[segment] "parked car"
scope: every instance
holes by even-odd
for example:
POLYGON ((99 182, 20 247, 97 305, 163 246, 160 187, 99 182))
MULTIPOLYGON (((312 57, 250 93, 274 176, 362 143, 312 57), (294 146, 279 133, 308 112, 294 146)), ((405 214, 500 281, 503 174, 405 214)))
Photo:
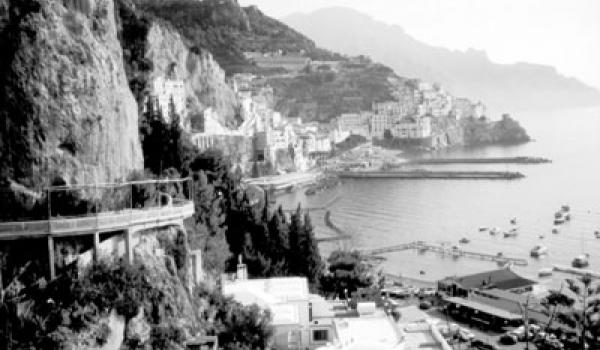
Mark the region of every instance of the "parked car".
POLYGON ((470 330, 460 327, 458 330, 457 335, 458 333, 458 338, 462 341, 470 341, 474 339, 475 339, 475 334, 470 331, 470 330))
POLYGON ((499 350, 499 348, 495 345, 479 339, 475 339, 471 341, 471 347, 475 349, 484 350, 499 350))
POLYGON ((547 338, 545 339, 540 339, 534 342, 534 343, 538 348, 548 350, 560 350, 564 349, 564 346, 562 342, 556 339, 547 338))
POLYGON ((515 334, 511 333, 504 333, 499 339, 500 343, 504 345, 512 345, 517 343, 518 342, 518 338, 515 334))
POLYGON ((421 301, 423 302, 419 303, 419 308, 423 310, 427 310, 431 308, 432 306, 430 302, 426 301, 421 301))

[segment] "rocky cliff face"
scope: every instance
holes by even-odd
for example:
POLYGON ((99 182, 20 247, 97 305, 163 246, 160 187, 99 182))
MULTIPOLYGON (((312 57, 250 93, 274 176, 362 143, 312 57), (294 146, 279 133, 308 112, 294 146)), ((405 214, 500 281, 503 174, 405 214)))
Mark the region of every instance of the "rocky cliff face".
POLYGON ((43 184, 49 178, 59 175, 69 182, 112 181, 127 176, 131 171, 144 167, 138 132, 138 108, 128 85, 123 66, 122 51, 117 37, 113 0, 87 0, 65 2, 50 0, 8 0, 8 24, 3 27, 0 36, 3 48, 0 60, 0 112, 2 123, 0 130, 0 148, 2 167, 9 170, 5 175, 30 186, 43 184))
POLYGON ((210 53, 204 50, 192 52, 184 42, 178 32, 166 25, 154 22, 149 29, 147 36, 145 58, 152 65, 149 74, 150 85, 155 79, 160 78, 179 80, 183 82, 185 87, 186 109, 185 119, 193 123, 204 109, 212 106, 217 112, 223 124, 233 124, 238 104, 236 96, 232 89, 226 82, 225 73, 210 53))

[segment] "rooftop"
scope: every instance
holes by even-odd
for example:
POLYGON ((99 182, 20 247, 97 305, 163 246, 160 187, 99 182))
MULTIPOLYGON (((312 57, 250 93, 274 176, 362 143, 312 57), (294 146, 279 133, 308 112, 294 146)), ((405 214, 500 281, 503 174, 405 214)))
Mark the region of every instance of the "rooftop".
POLYGON ((504 268, 475 274, 458 277, 448 277, 441 281, 444 282, 454 282, 461 285, 463 289, 486 288, 493 288, 505 290, 530 286, 536 284, 536 282, 520 276, 511 270, 504 268))
POLYGON ((516 314, 499 308, 482 303, 472 300, 456 297, 449 297, 445 299, 445 300, 451 303, 467 307, 471 309, 477 310, 487 314, 508 320, 518 320, 522 319, 521 315, 516 314))

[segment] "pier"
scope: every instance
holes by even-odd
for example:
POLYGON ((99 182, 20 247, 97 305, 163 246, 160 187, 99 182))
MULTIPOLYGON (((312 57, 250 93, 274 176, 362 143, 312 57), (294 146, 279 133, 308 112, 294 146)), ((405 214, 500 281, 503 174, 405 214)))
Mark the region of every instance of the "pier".
POLYGON ((491 262, 512 264, 516 266, 527 266, 528 264, 527 260, 518 258, 510 258, 500 254, 492 254, 469 251, 461 250, 463 249, 449 248, 441 245, 431 244, 420 241, 419 241, 374 249, 361 250, 361 253, 365 255, 377 255, 408 250, 417 250, 421 252, 433 252, 458 258, 463 257, 478 260, 491 261, 491 262))
POLYGON ((520 157, 496 157, 474 158, 442 158, 420 159, 409 160, 406 164, 433 165, 456 164, 537 164, 550 163, 552 160, 540 157, 535 157, 524 156, 520 157))
POLYGON ((431 179, 454 180, 511 180, 523 178, 523 174, 519 172, 482 171, 438 171, 416 170, 410 171, 344 171, 336 173, 340 178, 363 179, 431 179))

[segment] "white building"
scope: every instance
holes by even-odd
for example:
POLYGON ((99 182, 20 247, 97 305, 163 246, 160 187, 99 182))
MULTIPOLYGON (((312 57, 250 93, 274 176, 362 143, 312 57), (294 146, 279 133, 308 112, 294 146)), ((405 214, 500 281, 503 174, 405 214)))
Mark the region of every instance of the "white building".
MULTIPOLYGON (((274 331, 273 340, 273 349, 346 350, 383 349, 409 350, 423 348, 451 350, 435 326, 417 309, 400 309, 400 323, 396 322, 381 309, 377 309, 374 302, 359 302, 356 311, 358 316, 347 316, 350 310, 345 301, 326 300, 320 296, 309 293, 307 279, 303 277, 281 277, 283 278, 249 279, 241 278, 223 283, 223 294, 233 297, 237 301, 245 305, 256 305, 271 312, 274 331), (415 313, 420 320, 415 320, 415 313)), ((242 271, 238 276, 246 276, 242 271)))
POLYGON ((159 77, 154 80, 152 86, 152 91, 150 95, 155 98, 156 103, 166 121, 169 122, 170 106, 172 100, 175 108, 175 112, 179 115, 183 128, 183 122, 186 116, 186 105, 185 86, 183 80, 176 80, 166 79, 159 77))
POLYGON ((365 136, 363 137, 368 137, 370 133, 369 128, 369 121, 372 115, 371 113, 365 112, 359 113, 346 113, 341 115, 338 120, 340 130, 351 134, 365 136))
POLYGON ((431 122, 431 118, 427 117, 409 117, 393 123, 393 126, 391 130, 393 136, 398 138, 405 139, 413 139, 426 138, 431 136, 432 132, 431 122))
POLYGON ((395 117, 385 114, 378 114, 373 115, 370 121, 371 126, 370 129, 372 136, 378 138, 383 138, 386 129, 391 131, 392 127, 392 122, 395 118, 395 117))

